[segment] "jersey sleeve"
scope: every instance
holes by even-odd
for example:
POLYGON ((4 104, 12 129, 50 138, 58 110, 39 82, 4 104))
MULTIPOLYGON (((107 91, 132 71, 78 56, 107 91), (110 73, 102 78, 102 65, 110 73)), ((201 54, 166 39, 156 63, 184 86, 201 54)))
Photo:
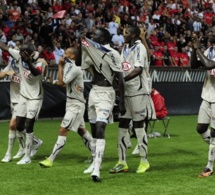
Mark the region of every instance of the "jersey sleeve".
POLYGON ((136 48, 136 50, 134 58, 134 66, 137 67, 144 67, 146 66, 145 62, 146 64, 147 58, 147 54, 145 46, 141 44, 138 44, 136 48))
POLYGON ((40 62, 38 62, 35 66, 35 67, 38 71, 39 69, 40 75, 43 75, 45 70, 46 65, 44 63, 40 62))
POLYGON ((64 68, 63 81, 66 85, 67 84, 73 80, 74 80, 81 70, 76 67, 75 65, 68 63, 66 63, 64 68))
POLYGON ((17 61, 21 58, 20 53, 21 52, 15 49, 9 48, 8 52, 9 52, 12 57, 17 61))

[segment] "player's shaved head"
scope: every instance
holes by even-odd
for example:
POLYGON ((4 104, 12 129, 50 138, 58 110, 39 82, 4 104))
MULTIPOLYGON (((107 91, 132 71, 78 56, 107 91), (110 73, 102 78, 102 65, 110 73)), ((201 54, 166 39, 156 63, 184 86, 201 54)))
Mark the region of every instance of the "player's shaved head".
POLYGON ((71 47, 66 50, 71 54, 75 55, 76 57, 78 54, 78 49, 74 48, 75 47, 71 47))

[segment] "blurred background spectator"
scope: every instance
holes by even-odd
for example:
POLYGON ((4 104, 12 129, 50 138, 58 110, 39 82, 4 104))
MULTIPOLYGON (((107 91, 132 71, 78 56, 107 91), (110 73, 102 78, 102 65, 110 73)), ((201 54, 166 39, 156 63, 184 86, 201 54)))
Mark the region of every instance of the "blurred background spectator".
POLYGON ((107 28, 112 35, 112 42, 119 51, 123 43, 123 38, 122 34, 124 27, 134 24, 145 28, 147 32, 146 40, 149 46, 151 52, 163 56, 161 60, 158 64, 153 64, 153 60, 151 60, 151 65, 168 66, 172 65, 177 66, 185 66, 189 65, 190 54, 192 49, 191 46, 191 36, 192 32, 197 32, 203 48, 207 48, 209 44, 205 36, 205 32, 211 27, 215 25, 215 0, 133 0, 100 0, 96 1, 88 0, 23 0, 0 0, 0 37, 3 42, 16 44, 16 42, 31 41, 36 47, 41 46, 45 52, 50 49, 54 52, 56 46, 55 41, 60 44, 63 51, 68 47, 73 46, 77 47, 80 35, 91 38, 96 28, 103 27, 107 28), (67 11, 63 17, 53 17, 63 10, 67 11))

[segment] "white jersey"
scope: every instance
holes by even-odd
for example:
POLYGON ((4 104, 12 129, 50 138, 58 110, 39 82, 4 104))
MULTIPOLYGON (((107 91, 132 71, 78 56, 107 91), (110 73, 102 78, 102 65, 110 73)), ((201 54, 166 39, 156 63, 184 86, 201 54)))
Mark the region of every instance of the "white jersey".
POLYGON ((150 93, 149 84, 148 73, 149 67, 146 49, 144 45, 143 45, 140 40, 136 41, 135 45, 130 48, 129 47, 128 45, 125 45, 122 50, 121 56, 122 66, 124 77, 130 74, 136 67, 140 67, 143 69, 142 74, 130 80, 125 82, 125 96, 134 96, 142 94, 148 94, 150 93))
POLYGON ((75 99, 80 101, 84 103, 86 102, 84 98, 83 91, 84 93, 84 85, 83 76, 83 72, 81 69, 81 67, 77 67, 74 61, 72 60, 67 59, 67 63, 64 65, 63 76, 63 81, 66 85, 66 90, 67 98, 71 99, 75 99))
POLYGON ((37 62, 37 61, 33 63, 33 66, 39 70, 40 70, 41 74, 37 76, 33 76, 31 73, 27 64, 21 60, 20 51, 14 50, 16 49, 9 48, 9 52, 15 60, 16 60, 19 67, 19 70, 21 78, 20 91, 20 95, 21 95, 27 99, 32 100, 43 99, 43 92, 42 81, 43 75, 45 68, 45 64, 41 62, 37 62))
MULTIPOLYGON (((112 84, 115 76, 114 72, 122 72, 121 65, 121 61, 120 54, 108 44, 106 45, 102 45, 95 42, 89 39, 85 38, 85 40, 82 40, 82 69, 88 69, 88 71, 91 66, 94 66, 97 72, 101 74, 108 80, 110 84, 112 84)), ((92 76, 94 76, 93 74, 92 72, 92 76)))
MULTIPOLYGON (((205 78, 203 87, 201 96, 202 98, 203 99, 208 102, 215 102, 215 69, 211 69, 213 70, 207 70, 207 72, 205 78)), ((207 49, 204 53, 204 55, 208 57, 210 59, 214 61, 215 61, 215 52, 214 50, 215 48, 211 47, 207 49)))
POLYGON ((14 75, 10 77, 11 82, 10 83, 10 97, 11 103, 18 103, 20 95, 20 86, 21 78, 19 72, 19 66, 18 68, 17 63, 15 59, 11 59, 13 60, 4 68, 3 72, 10 71, 11 71, 11 70, 15 72, 15 74, 14 75))

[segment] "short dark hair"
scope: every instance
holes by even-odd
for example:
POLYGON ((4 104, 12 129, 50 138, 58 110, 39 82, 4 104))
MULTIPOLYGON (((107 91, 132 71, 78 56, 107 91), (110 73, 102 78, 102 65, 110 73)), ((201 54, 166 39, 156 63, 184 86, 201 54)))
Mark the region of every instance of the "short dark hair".
POLYGON ((111 37, 110 33, 107 29, 103 28, 98 28, 98 30, 100 30, 104 38, 104 42, 109 43, 111 42, 111 37))
POLYGON ((35 51, 35 46, 31 43, 25 43, 21 46, 20 50, 21 52, 25 51, 28 52, 29 56, 30 55, 35 51))
POLYGON ((134 34, 137 39, 139 37, 141 32, 139 27, 134 25, 130 26, 128 28, 131 34, 134 34))

